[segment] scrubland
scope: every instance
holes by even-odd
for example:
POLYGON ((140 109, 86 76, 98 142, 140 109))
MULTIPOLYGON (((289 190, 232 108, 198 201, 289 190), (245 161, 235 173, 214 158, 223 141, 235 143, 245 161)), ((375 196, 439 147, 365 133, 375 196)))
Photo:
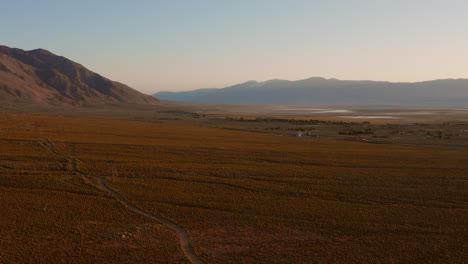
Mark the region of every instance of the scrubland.
POLYGON ((219 129, 189 125, 22 114, 1 114, 0 119, 0 233, 0 263, 189 263, 181 252, 175 233, 166 227, 127 209, 109 195, 91 186, 71 171, 67 160, 53 153, 41 144, 46 139, 53 143, 57 153, 77 159, 79 170, 90 176, 103 177, 108 185, 141 209, 178 224, 186 230, 197 255, 207 263, 462 263, 466 260, 468 205, 466 195, 468 188, 468 142, 457 140, 457 146, 434 144, 373 144, 317 138, 298 138, 271 134, 219 129))

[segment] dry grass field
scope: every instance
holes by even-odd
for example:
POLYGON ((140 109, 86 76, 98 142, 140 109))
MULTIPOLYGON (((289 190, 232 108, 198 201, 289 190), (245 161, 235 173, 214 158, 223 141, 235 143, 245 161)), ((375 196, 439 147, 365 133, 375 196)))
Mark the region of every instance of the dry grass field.
POLYGON ((195 254, 206 263, 464 263, 467 259, 468 181, 468 142, 462 138, 452 144, 434 144, 424 141, 413 144, 375 144, 319 138, 299 138, 272 134, 220 129, 190 125, 26 114, 0 114, 0 263, 190 263, 181 249, 177 233, 166 225, 131 210, 98 185, 99 178, 110 188, 147 213, 171 221, 186 230, 195 254))

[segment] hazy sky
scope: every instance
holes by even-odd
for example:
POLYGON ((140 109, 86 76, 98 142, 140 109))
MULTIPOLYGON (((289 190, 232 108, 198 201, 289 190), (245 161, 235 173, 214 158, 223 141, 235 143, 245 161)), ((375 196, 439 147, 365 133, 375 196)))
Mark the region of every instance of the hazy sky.
POLYGON ((468 77, 468 1, 464 0, 275 0, 165 0, 0 0, 0 44, 29 50, 41 47, 74 60, 107 77, 127 84, 145 93, 152 93, 164 90, 187 90, 201 88, 223 87, 250 80, 285 79, 294 80, 317 76, 352 80, 363 79, 397 81, 414 81, 434 79, 468 77))

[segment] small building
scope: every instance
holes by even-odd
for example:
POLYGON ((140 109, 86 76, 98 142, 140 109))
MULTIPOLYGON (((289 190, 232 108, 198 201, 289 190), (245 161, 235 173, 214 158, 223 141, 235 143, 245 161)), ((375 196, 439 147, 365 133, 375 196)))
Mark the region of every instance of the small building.
POLYGON ((316 138, 319 136, 316 134, 310 133, 309 131, 303 132, 304 131, 299 131, 296 133, 292 134, 292 136, 299 137, 311 137, 316 138))

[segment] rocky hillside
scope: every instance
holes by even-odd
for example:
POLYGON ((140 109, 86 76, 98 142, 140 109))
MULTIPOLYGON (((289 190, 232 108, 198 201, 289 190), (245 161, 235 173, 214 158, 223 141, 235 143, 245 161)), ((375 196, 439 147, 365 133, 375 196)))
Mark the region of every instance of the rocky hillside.
POLYGON ((28 51, 4 46, 0 46, 0 101, 54 105, 70 105, 107 104, 124 103, 153 105, 159 103, 156 98, 141 93, 124 84, 112 81, 102 76, 87 69, 83 66, 64 57, 56 55, 46 50, 40 49, 28 51))

